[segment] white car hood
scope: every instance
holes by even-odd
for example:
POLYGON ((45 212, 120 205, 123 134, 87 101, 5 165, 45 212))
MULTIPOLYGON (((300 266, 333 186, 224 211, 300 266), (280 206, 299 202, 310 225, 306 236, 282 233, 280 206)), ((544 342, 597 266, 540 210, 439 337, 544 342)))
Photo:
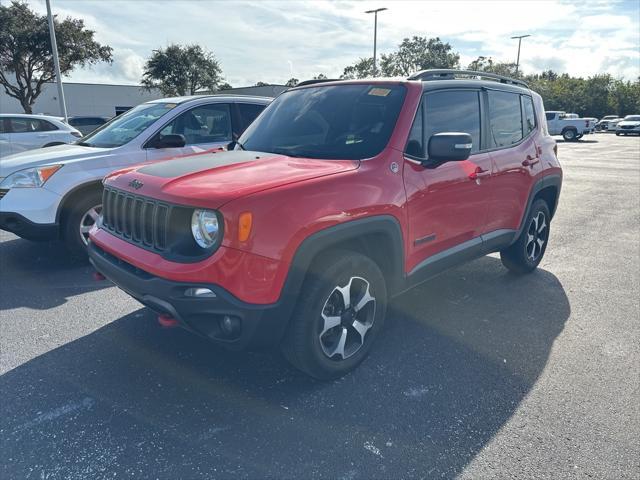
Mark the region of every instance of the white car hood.
POLYGON ((640 126, 640 121, 620 121, 616 124, 619 126, 630 126, 635 127, 640 126))
POLYGON ((67 164, 79 162, 90 159, 94 160, 101 157, 108 157, 117 149, 111 148, 98 148, 88 147, 70 144, 56 146, 32 150, 4 157, 0 161, 0 177, 5 177, 19 170, 42 165, 53 164, 67 164))

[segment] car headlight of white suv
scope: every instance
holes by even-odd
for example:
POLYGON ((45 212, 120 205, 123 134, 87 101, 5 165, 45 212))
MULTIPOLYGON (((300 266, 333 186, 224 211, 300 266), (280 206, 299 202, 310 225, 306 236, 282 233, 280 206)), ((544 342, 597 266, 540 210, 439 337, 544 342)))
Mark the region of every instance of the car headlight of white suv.
POLYGON ((34 167, 17 171, 7 176, 0 184, 0 188, 10 189, 11 188, 35 188, 42 187, 49 179, 53 175, 63 166, 61 165, 48 165, 44 166, 34 167))

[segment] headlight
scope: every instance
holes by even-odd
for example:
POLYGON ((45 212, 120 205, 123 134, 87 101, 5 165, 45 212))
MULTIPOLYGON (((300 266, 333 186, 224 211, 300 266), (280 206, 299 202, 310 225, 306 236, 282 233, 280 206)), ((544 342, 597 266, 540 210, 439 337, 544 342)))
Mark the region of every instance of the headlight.
POLYGON ((29 188, 42 187, 52 175, 62 167, 62 165, 48 165, 46 166, 29 168, 15 172, 4 179, 0 184, 0 188, 29 188))
POLYGON ((192 234, 197 244, 203 248, 210 248, 216 244, 219 238, 220 232, 220 227, 216 211, 196 209, 192 214, 191 225, 192 234))

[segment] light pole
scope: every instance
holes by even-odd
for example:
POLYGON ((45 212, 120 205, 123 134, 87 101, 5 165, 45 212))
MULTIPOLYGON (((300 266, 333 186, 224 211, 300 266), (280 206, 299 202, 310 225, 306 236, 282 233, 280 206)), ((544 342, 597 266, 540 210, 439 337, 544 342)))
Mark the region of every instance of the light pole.
POLYGON ((51 11, 50 0, 46 0, 47 13, 51 42, 54 67, 57 80, 58 94, 61 112, 65 122, 69 119, 68 118, 62 82, 59 62, 56 38, 55 33, 53 16, 51 11))
POLYGON ((532 35, 528 34, 526 35, 514 36, 510 38, 513 39, 518 39, 518 49, 516 67, 516 75, 518 74, 519 68, 520 51, 522 38, 530 37, 532 35))
POLYGON ((373 62, 373 75, 375 78, 377 71, 376 64, 377 32, 377 16, 379 12, 387 10, 387 8, 378 8, 378 9, 366 11, 367 14, 374 13, 374 39, 373 62))

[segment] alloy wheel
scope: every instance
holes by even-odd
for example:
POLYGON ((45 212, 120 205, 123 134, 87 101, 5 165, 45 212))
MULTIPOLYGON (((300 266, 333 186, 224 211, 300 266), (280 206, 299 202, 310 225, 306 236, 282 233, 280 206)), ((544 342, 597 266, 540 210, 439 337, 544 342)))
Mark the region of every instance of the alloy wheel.
POLYGON ((323 353, 332 360, 344 360, 356 354, 364 344, 367 333, 373 325, 375 317, 376 299, 371 294, 369 281, 360 277, 351 277, 345 286, 337 286, 332 290, 323 307, 318 335, 323 353))
POLYGON ((525 248, 527 257, 531 262, 535 262, 540 256, 548 237, 548 224, 545 213, 540 210, 532 219, 528 229, 525 248))
POLYGON ((98 205, 91 208, 83 215, 81 219, 79 228, 80 236, 84 245, 88 245, 89 236, 89 232, 98 219, 100 215, 102 209, 102 205, 98 205))

